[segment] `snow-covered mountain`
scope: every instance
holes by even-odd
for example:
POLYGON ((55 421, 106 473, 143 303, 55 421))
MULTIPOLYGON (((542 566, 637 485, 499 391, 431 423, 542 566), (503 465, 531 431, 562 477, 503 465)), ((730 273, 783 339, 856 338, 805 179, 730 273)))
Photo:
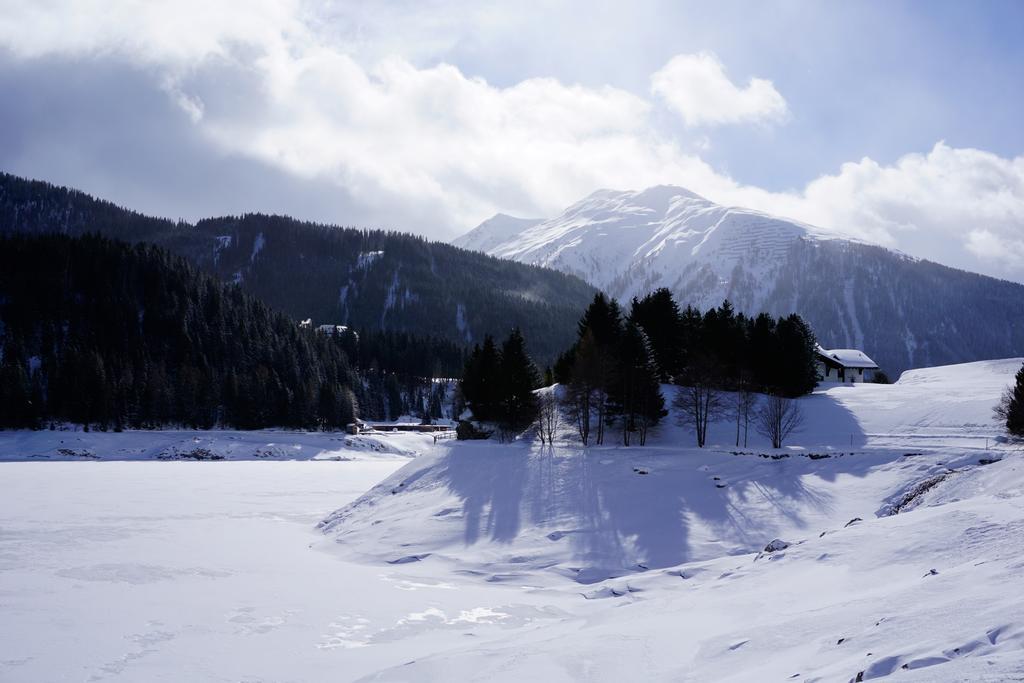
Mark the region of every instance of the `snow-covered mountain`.
POLYGON ((719 206, 681 187, 657 186, 639 192, 600 190, 573 205, 557 217, 546 221, 524 222, 499 214, 456 240, 456 246, 484 250, 493 255, 574 273, 618 298, 627 300, 663 285, 686 295, 684 300, 701 308, 717 305, 727 296, 750 308, 761 305, 767 291, 757 284, 775 279, 791 246, 798 240, 824 237, 811 227, 749 210, 719 206))
POLYGON ((809 225, 748 209, 720 206, 681 187, 659 186, 640 191, 598 190, 554 218, 516 228, 512 218, 498 215, 454 241, 460 247, 483 249, 493 256, 554 268, 579 276, 624 302, 662 286, 672 290, 681 304, 706 309, 728 298, 740 311, 785 314, 796 311, 809 320, 823 344, 864 348, 892 374, 908 368, 1014 355, 1024 352, 1024 286, 941 266, 873 245, 840 238, 809 225))
POLYGON ((510 216, 506 214, 498 213, 478 226, 475 230, 462 236, 453 242, 455 246, 476 251, 488 252, 514 239, 524 231, 544 221, 544 219, 527 219, 510 216))

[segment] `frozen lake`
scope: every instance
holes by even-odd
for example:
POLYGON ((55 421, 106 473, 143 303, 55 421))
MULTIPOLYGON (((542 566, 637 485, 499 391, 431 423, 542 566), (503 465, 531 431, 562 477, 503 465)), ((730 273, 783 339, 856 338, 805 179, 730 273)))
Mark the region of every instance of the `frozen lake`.
MULTIPOLYGON (((679 681, 822 680, 1005 681, 1024 676, 1024 596, 1019 589, 1024 553, 1024 456, 1018 444, 992 441, 991 408, 1020 359, 914 371, 895 384, 830 389, 802 399, 809 421, 800 443, 777 453, 755 443, 744 453, 727 444, 696 449, 686 429, 667 419, 644 449, 608 445, 581 449, 566 432, 553 449, 526 439, 511 443, 434 441, 419 434, 349 435, 287 432, 5 432, 0 439, 0 682, 65 681, 484 681, 679 681), (222 456, 224 461, 159 460, 199 454, 222 456), (327 534, 315 530, 329 516, 327 534)), ((718 434, 732 437, 732 424, 720 424, 718 434)))
MULTIPOLYGON (((477 584, 455 586, 427 578, 417 579, 415 567, 378 567, 349 563, 309 545, 322 538, 313 526, 328 513, 362 493, 403 464, 403 460, 339 462, 97 462, 0 463, 0 679, 6 682, 75 681, 238 681, 350 680, 462 642, 470 636, 499 628, 488 605, 509 595, 509 588, 477 584)), ((524 622, 502 613, 503 626, 524 622)))

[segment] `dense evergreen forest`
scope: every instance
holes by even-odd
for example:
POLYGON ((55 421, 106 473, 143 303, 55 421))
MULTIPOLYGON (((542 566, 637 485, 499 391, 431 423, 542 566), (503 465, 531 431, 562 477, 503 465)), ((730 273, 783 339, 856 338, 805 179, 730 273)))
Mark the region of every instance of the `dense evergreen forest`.
POLYGON ((201 427, 220 425, 247 428, 273 426, 338 428, 354 420, 358 380, 341 345, 333 338, 307 331, 239 289, 199 273, 184 260, 152 245, 129 245, 101 237, 31 236, 0 237, 0 344, 0 419, 4 427, 36 427, 51 421, 69 421, 97 428, 150 427, 173 424, 201 427))
MULTIPOLYGON (((634 438, 643 446, 649 429, 666 415, 661 383, 673 383, 679 387, 673 400, 684 415, 691 416, 699 447, 703 446, 708 422, 728 412, 735 414, 738 423, 753 419, 753 393, 765 393, 779 398, 775 409, 795 410, 785 400, 811 392, 817 383, 815 337, 809 326, 797 315, 775 318, 763 313, 753 318, 735 312, 728 301, 703 313, 689 306, 682 311, 669 290, 663 288, 632 302, 628 313, 614 300, 597 293, 577 325, 577 339, 546 373, 546 383, 556 381, 563 386, 561 411, 572 420, 582 442, 604 443, 606 428, 618 424, 625 446, 634 438), (726 406, 723 393, 733 395, 733 405, 726 406)), ((507 433, 536 422, 543 436, 550 437, 551 408, 544 405, 544 399, 522 399, 524 385, 535 388, 541 383, 530 359, 518 351, 523 345, 516 330, 499 349, 490 336, 469 355, 461 384, 462 393, 476 420, 494 422, 507 433)))
POLYGON ((461 346, 441 338, 382 330, 325 335, 304 329, 234 286, 222 284, 160 248, 144 244, 131 245, 92 235, 82 237, 13 235, 0 237, 0 427, 38 427, 64 421, 104 428, 142 428, 168 425, 258 427, 338 428, 352 421, 357 414, 368 419, 388 419, 404 414, 440 418, 446 391, 432 378, 460 376, 467 354, 461 346))
POLYGON ((339 324, 363 331, 395 331, 435 337, 466 346, 480 341, 488 334, 503 337, 518 326, 529 341, 531 354, 548 363, 574 338, 572 326, 596 290, 577 278, 546 269, 506 261, 407 234, 378 230, 361 230, 302 222, 285 217, 258 215, 209 219, 192 224, 148 217, 93 198, 80 192, 0 173, 0 233, 58 233, 70 235, 97 233, 131 242, 146 242, 165 247, 223 281, 235 284, 295 320, 312 318, 315 324, 339 324))

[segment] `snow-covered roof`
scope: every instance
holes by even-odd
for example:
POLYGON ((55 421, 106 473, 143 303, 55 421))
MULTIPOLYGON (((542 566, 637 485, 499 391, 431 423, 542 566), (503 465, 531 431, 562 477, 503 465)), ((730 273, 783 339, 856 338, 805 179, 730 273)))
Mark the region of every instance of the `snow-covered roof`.
POLYGON ((847 368, 877 369, 878 367, 876 363, 862 351, 855 349, 825 349, 818 345, 817 350, 818 354, 825 357, 834 362, 847 368))

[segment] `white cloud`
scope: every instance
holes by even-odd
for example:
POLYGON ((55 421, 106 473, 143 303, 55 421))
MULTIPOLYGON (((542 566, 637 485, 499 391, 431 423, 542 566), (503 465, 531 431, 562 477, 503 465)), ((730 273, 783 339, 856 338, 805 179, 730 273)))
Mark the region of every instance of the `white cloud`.
POLYGON ((752 78, 745 88, 738 87, 728 78, 723 65, 714 54, 707 53, 677 55, 651 77, 651 89, 654 94, 664 99, 668 106, 681 116, 688 126, 705 126, 727 124, 781 122, 788 116, 788 108, 785 100, 768 79, 752 78))
POLYGON ((300 0, 247 0, 243 3, 220 0, 155 0, 3 0, 0 15, 0 43, 19 56, 29 58, 49 55, 84 56, 118 55, 165 68, 189 66, 208 58, 228 55, 234 45, 259 45, 266 49, 279 49, 288 40, 300 41, 309 35, 300 0))
MULTIPOLYGON (((684 147, 658 130, 651 114, 656 102, 623 89, 566 84, 551 78, 531 78, 500 87, 445 63, 423 67, 397 56, 369 61, 353 54, 296 0, 263 0, 246 4, 244 12, 198 0, 174 4, 80 0, 74 3, 26 3, 0 13, 0 44, 24 60, 52 54, 75 58, 118 57, 149 71, 210 145, 225 155, 250 158, 301 177, 334 183, 368 208, 365 213, 409 217, 396 227, 444 237, 463 231, 497 211, 523 215, 551 215, 598 187, 638 188, 661 183, 681 184, 718 202, 761 209, 950 264, 1024 280, 1024 156, 1009 160, 981 150, 952 148, 941 142, 926 154, 909 154, 886 166, 866 157, 810 182, 804 189, 781 193, 741 184, 701 160, 700 152, 713 142, 700 135, 684 147)), ((736 88, 714 56, 678 55, 652 77, 652 89, 692 124, 779 120, 787 114, 786 103, 769 82, 755 78, 744 88, 736 88)))
POLYGON ((750 193, 741 199, 759 207, 920 256, 963 267, 1024 280, 1024 157, 1006 159, 988 152, 967 148, 953 148, 940 141, 926 154, 907 154, 888 166, 867 158, 843 165, 837 174, 820 177, 807 185, 801 193, 777 195, 750 193))

